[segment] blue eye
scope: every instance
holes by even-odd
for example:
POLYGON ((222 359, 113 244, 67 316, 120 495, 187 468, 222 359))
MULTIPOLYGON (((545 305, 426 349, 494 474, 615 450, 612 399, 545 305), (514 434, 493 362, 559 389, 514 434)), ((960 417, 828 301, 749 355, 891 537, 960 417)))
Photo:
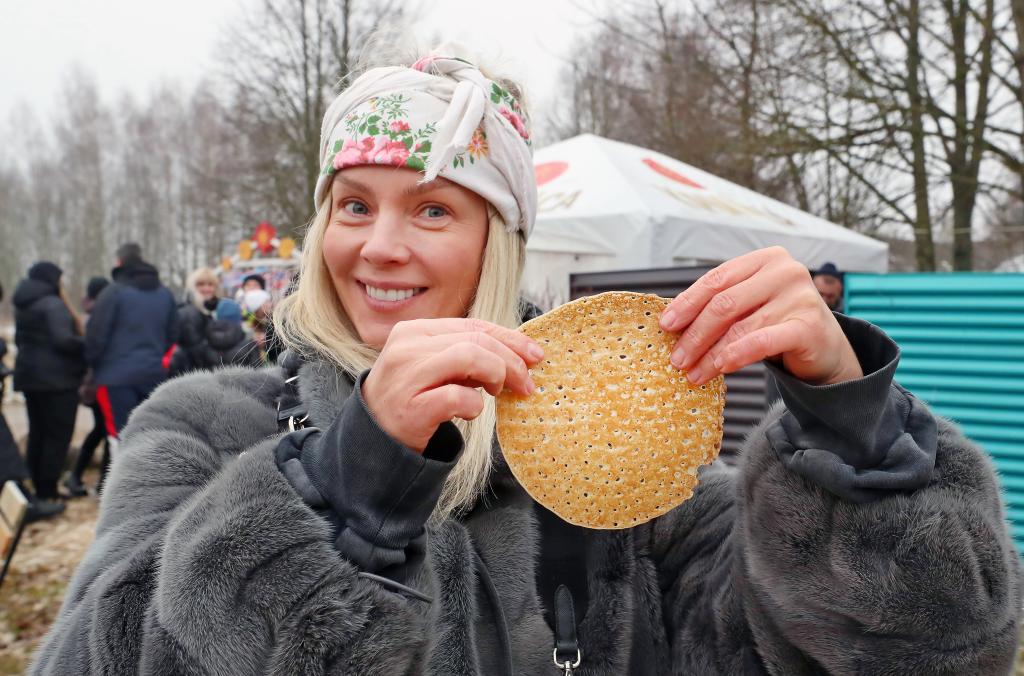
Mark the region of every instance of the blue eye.
POLYGON ((421 213, 428 218, 434 219, 441 218, 448 215, 448 211, 443 207, 435 205, 425 207, 421 213))
POLYGON ((354 200, 352 200, 344 204, 343 208, 350 214, 360 216, 369 214, 369 209, 364 203, 354 200))

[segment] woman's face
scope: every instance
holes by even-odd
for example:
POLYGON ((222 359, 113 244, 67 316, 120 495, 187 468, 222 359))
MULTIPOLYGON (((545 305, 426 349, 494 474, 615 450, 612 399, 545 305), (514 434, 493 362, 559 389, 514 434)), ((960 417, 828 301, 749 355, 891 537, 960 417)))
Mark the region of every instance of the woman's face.
POLYGON ((331 211, 323 245, 323 256, 336 292, 363 342, 378 349, 382 347, 395 323, 403 320, 464 316, 471 305, 479 277, 488 228, 487 204, 480 196, 441 177, 420 186, 421 173, 409 169, 378 166, 358 166, 339 172, 332 183, 331 211))
POLYGON ((195 291, 199 298, 203 301, 209 300, 215 296, 217 287, 215 283, 210 280, 202 279, 195 282, 195 291))

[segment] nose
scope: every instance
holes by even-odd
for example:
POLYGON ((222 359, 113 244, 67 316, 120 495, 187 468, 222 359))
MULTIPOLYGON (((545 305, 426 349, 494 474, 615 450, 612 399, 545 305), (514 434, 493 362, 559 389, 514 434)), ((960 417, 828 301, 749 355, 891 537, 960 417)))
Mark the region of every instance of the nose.
POLYGON ((407 240, 408 230, 404 219, 399 213, 382 210, 369 230, 367 238, 362 247, 360 253, 362 259, 375 266, 401 265, 409 261, 411 254, 407 240))

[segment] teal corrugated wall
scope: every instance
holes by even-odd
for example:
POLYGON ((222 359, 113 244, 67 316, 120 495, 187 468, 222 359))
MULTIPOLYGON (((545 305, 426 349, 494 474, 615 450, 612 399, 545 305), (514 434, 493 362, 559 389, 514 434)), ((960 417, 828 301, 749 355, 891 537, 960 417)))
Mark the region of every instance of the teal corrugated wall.
POLYGON ((845 280, 846 313, 870 321, 885 330, 902 348, 902 357, 897 373, 897 380, 940 414, 957 422, 965 433, 992 455, 999 472, 1013 534, 1019 549, 1024 553, 1024 274, 968 273, 914 273, 906 274, 848 274, 845 280))

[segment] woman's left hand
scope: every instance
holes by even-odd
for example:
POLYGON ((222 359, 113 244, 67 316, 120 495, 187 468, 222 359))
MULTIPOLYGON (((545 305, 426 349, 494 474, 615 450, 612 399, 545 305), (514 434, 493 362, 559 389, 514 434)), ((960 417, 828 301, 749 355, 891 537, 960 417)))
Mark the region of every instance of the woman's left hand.
POLYGON ((835 318, 818 293, 805 266, 797 262, 780 246, 752 252, 731 260, 710 271, 670 302, 659 322, 663 330, 682 333, 671 355, 672 365, 687 371, 689 379, 698 385, 720 374, 731 373, 762 359, 777 360, 793 376, 810 384, 825 385, 860 378, 863 373, 854 351, 835 318))

